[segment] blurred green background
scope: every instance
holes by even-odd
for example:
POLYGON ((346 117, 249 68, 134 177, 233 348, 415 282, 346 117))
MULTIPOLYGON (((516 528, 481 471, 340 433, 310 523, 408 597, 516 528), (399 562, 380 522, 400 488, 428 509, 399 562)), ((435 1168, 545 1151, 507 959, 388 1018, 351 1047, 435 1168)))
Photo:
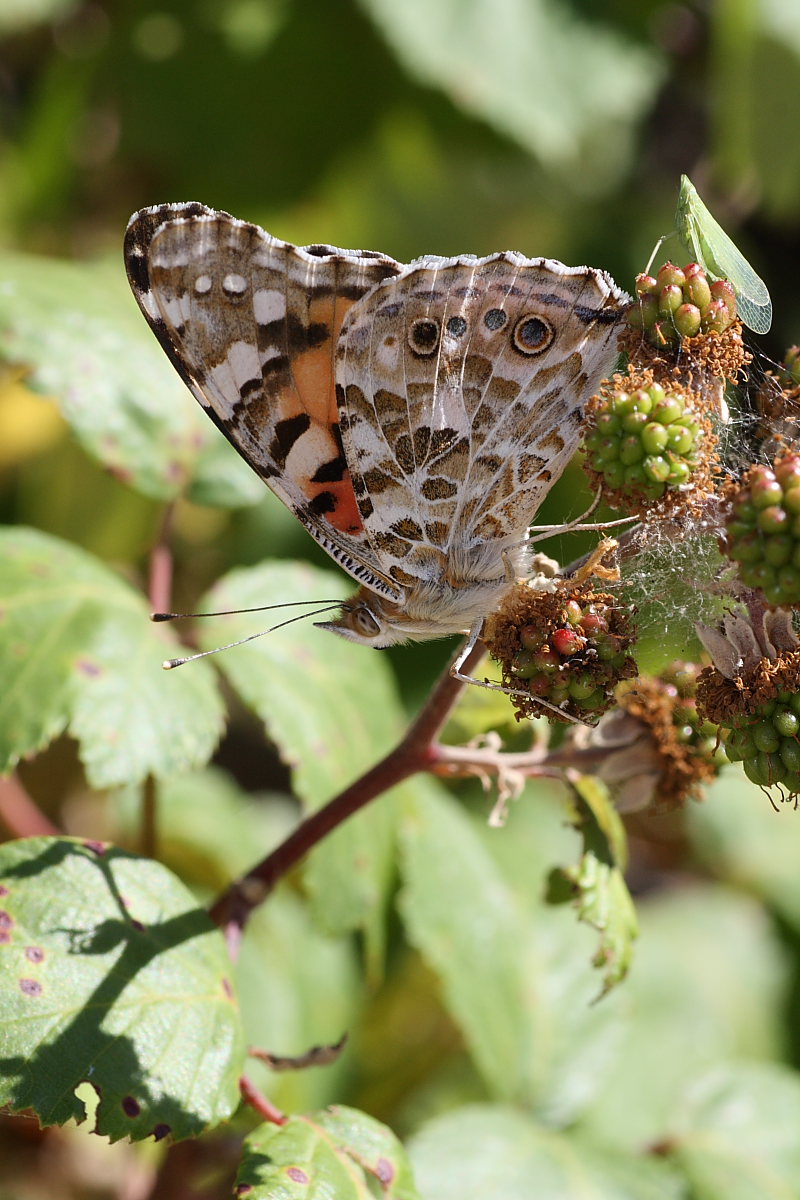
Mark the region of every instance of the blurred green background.
MULTIPOLYGON (((53 259, 104 259, 109 297, 139 318, 122 277, 121 244, 127 217, 140 206, 195 199, 259 223, 284 239, 377 249, 399 258, 509 249, 604 267, 629 291, 659 236, 671 230, 680 174, 686 173, 771 289, 776 324, 758 348, 774 360, 800 335, 800 312, 792 274, 800 249, 800 5, 782 0, 713 0, 695 4, 576 0, 150 0, 0 0, 0 246, 53 259)), ((638 1094, 673 1072, 686 1046, 707 1059, 800 1062, 795 1013, 800 964, 794 863, 800 846, 790 812, 774 815, 755 789, 723 782, 711 802, 685 824, 671 819, 636 831, 633 885, 656 898, 645 914, 637 1025, 599 1040, 630 1047, 607 1104, 582 1079, 564 1109, 566 1122, 582 1119, 591 1139, 640 1144, 662 1131, 657 1119, 634 1121, 638 1094), (692 879, 673 907, 662 886, 692 879), (687 949, 665 968, 663 956, 683 938, 687 949)), ((165 507, 158 496, 130 488, 86 454, 55 403, 27 389, 24 362, 8 356, 0 375, 0 520, 34 526, 87 548, 143 587, 165 507)), ((451 1018, 426 1000, 437 990, 414 955, 402 960, 367 1019, 359 1064, 349 1076, 350 1098, 406 1132, 453 1102, 485 1096, 464 1062, 451 1018)), ((182 501, 173 514, 176 607, 189 606, 226 569, 270 556, 325 559, 281 505, 256 490, 249 505, 231 510, 182 501)), ((83 820, 92 805, 69 791, 78 769, 64 746, 28 769, 27 785, 46 808, 67 790, 83 820)), ((448 645, 404 648, 391 657, 407 702, 416 706, 448 656, 448 645)), ((238 710, 221 758, 244 784, 264 777, 262 742, 254 722, 238 710)), ((494 841, 491 851, 519 894, 533 892, 526 856, 494 841)), ((679 593, 656 617, 662 656, 682 651, 683 627, 671 623, 686 603, 679 593)), ((577 469, 556 489, 542 520, 582 511, 577 469)), ((9 1184, 11 1199, 45 1196, 33 1147, 28 1177, 9 1184)), ((64 1195, 123 1195, 105 1159, 103 1190, 85 1192, 79 1179, 64 1195)), ((588 1057, 597 1032, 589 1020, 574 1044, 588 1057)), ((531 838, 559 842, 559 816, 544 835, 531 819, 531 838)), ((748 1096, 778 1095, 778 1082, 758 1079, 748 1096)), ((694 565, 686 558, 677 581, 691 592, 694 565)), ((310 1088, 313 1102, 346 1092, 340 1089, 310 1088)), ((0 251, 0 294, 12 260, 0 251)), ((613 1026, 629 1001, 611 998, 613 1026)), ((283 768, 275 760, 272 783, 285 786, 283 768)), ((640 1191, 623 1195, 690 1195, 681 1191, 640 1191)), ((548 969, 559 958, 552 946, 541 956, 548 969)), ((589 963, 591 937, 573 961, 589 963)), ((582 1013, 597 981, 581 990, 582 1013)), ((480 831, 486 806, 474 796, 480 831)), ((351 979, 350 958, 336 968, 351 979)))

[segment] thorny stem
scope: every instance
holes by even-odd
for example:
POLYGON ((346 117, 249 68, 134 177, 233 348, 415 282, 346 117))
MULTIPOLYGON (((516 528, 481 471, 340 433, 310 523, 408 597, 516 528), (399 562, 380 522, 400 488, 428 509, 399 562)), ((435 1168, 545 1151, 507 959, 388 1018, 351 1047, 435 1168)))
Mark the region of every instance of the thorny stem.
MULTIPOLYGON (((235 957, 242 931, 250 914, 265 898, 280 879, 324 837, 382 793, 417 772, 431 768, 440 758, 433 744, 456 703, 464 684, 452 676, 448 667, 434 688, 427 702, 399 744, 374 766, 324 806, 303 820, 282 843, 221 895, 209 910, 210 917, 224 930, 231 956, 235 957)), ((478 643, 461 668, 466 675, 477 663, 485 651, 478 643)))

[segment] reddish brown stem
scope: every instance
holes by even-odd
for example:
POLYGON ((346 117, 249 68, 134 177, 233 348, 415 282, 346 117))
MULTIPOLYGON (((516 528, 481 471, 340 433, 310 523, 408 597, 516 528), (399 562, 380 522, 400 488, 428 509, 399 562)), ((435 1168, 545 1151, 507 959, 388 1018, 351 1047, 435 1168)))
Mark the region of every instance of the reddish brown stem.
POLYGON ((287 1116, 272 1104, 246 1075, 241 1075, 239 1082, 240 1090, 243 1100, 266 1120, 277 1125, 284 1125, 287 1121, 287 1116))
POLYGON ((141 845, 141 854, 154 859, 158 854, 158 825, 157 821, 158 809, 158 796, 156 779, 150 774, 144 781, 142 799, 140 839, 141 845))
MULTIPOLYGON (((225 932, 231 954, 235 956, 242 931, 252 910, 263 901, 278 881, 324 837, 382 793, 412 775, 429 767, 436 759, 433 744, 453 708, 464 685, 452 676, 449 667, 438 682, 425 705, 399 744, 372 768, 324 806, 303 820, 280 845, 234 884, 215 901, 210 910, 210 916, 225 932)), ((472 651, 461 669, 468 674, 483 655, 485 649, 479 644, 472 651)))
POLYGON ((50 821, 34 802, 15 775, 0 781, 0 820, 13 837, 50 836, 60 836, 63 832, 50 821))
POLYGON ((164 511, 155 543, 150 554, 148 594, 151 612, 167 612, 171 607, 173 564, 172 550, 169 541, 174 510, 174 503, 169 503, 164 511))

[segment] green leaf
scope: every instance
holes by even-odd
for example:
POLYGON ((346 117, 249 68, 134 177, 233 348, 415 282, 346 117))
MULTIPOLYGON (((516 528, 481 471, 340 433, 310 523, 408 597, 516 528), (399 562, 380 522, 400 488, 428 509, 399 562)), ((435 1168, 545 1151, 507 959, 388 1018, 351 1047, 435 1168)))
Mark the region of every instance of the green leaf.
MULTIPOLYGON (((359 1018, 362 995, 360 968, 352 938, 331 938, 320 933, 311 917, 308 905, 284 887, 271 894, 269 902, 256 910, 248 923, 237 967, 236 978, 248 1044, 282 1055, 300 1055, 314 1046, 335 1044, 345 1032, 353 1030, 359 1018)), ((266 1093, 282 1109, 295 1112, 319 1107, 340 1096, 347 1076, 352 1070, 353 1054, 347 1045, 333 1064, 296 1071, 271 1072, 257 1060, 247 1067, 254 1080, 263 1075, 266 1093)))
POLYGON ((576 17, 574 7, 543 0, 472 0, 466 7, 462 0, 439 0, 434 6, 423 0, 361 0, 362 4, 410 72, 426 84, 442 89, 458 108, 473 114, 513 139, 549 167, 569 171, 576 167, 593 177, 613 175, 627 155, 636 120, 659 85, 662 72, 656 56, 596 21, 586 23, 576 17))
POLYGON ((440 978, 448 1008, 462 1030, 472 1056, 490 1091, 496 1096, 511 1099, 521 1095, 523 1067, 530 1055, 530 1034, 521 947, 524 942, 524 924, 501 875, 473 829, 470 819, 442 790, 428 780, 418 780, 411 786, 403 817, 401 871, 403 887, 398 901, 409 938, 440 978))
POLYGON ((0 303, 0 360, 30 368, 29 384, 35 389, 54 397, 85 450, 121 479, 147 496, 168 501, 183 493, 196 502, 232 506, 253 503, 263 495, 263 485, 217 431, 175 373, 138 311, 127 287, 123 270, 107 263, 81 264, 22 255, 4 255, 0 303))
POLYGON ((800 1178, 800 1142, 797 1132, 800 1121, 800 1075, 779 1064, 742 1063, 721 1066, 696 1082, 678 1105, 668 1144, 673 1158, 685 1174, 695 1200, 794 1200, 800 1178))
POLYGON ((472 1105, 433 1120, 413 1138, 408 1150, 423 1200, 531 1200, 536 1196, 552 1200, 667 1200, 683 1200, 686 1194, 677 1172, 667 1164, 651 1157, 624 1154, 613 1148, 592 1147, 574 1136, 561 1134, 510 1108, 472 1105))
MULTIPOLYGON (((163 781, 157 791, 157 828, 159 859, 205 899, 220 891, 252 865, 255 852, 267 853, 288 835, 296 820, 296 806, 284 795, 245 793, 226 772, 215 767, 173 776, 163 781)), ((141 833, 142 809, 141 786, 121 789, 113 797, 113 841, 134 846, 141 833)))
POLYGON ((583 1113, 582 1124, 597 1140, 633 1147, 661 1142, 672 1134, 671 1123, 688 1087, 711 1068, 738 1058, 763 1059, 783 1053, 784 1022, 789 1000, 786 955, 773 924, 761 906, 750 897, 709 883, 640 899, 638 907, 641 931, 635 966, 620 993, 627 1001, 630 1016, 618 1057, 608 1064, 604 1084, 591 1109, 583 1113))
POLYGON ((322 1112, 291 1118, 284 1126, 262 1125, 245 1141, 243 1161, 236 1182, 236 1195, 248 1195, 249 1200, 307 1200, 309 1196, 330 1197, 339 1200, 372 1200, 377 1193, 385 1200, 418 1200, 418 1195, 404 1150, 390 1130, 365 1114, 353 1109, 337 1106, 322 1112))
POLYGON ((560 902, 568 897, 560 885, 565 881, 571 886, 574 902, 580 919, 599 931, 601 938, 593 964, 603 969, 603 986, 600 995, 604 995, 625 977, 630 966, 633 944, 638 932, 636 913, 623 874, 627 861, 627 850, 624 827, 602 783, 594 777, 585 776, 572 780, 577 802, 574 824, 582 833, 584 844, 580 861, 576 866, 562 869, 551 881, 551 901, 560 902))
MULTIPOLYGON (((240 696, 260 717, 285 762, 292 767, 294 789, 310 810, 316 809, 361 775, 400 739, 402 720, 388 661, 368 650, 316 629, 308 618, 219 656, 219 666, 240 696)), ((383 797, 343 824, 314 851, 306 878, 320 919, 331 933, 361 927, 368 929, 372 952, 378 956, 385 900, 392 877, 394 810, 391 799, 383 797)), ((207 620, 201 630, 203 645, 209 648, 260 632, 347 593, 342 577, 301 565, 281 563, 236 570, 221 580, 201 602, 203 610, 251 608, 257 605, 310 601, 309 609, 283 608, 268 614, 243 613, 207 620)))
POLYGON ((113 1140, 192 1136, 230 1116, 238 1104, 238 1080, 243 1064, 243 1037, 223 938, 181 883, 159 864, 102 844, 67 839, 33 838, 0 847, 0 887, 5 968, 0 978, 0 1102, 15 1111, 33 1107, 43 1126, 84 1119, 84 1108, 74 1089, 87 1081, 98 1094, 95 1131, 113 1140))
POLYGON ((105 566, 80 549, 33 529, 0 529, 0 670, 4 683, 0 709, 0 770, 8 771, 23 757, 36 753, 65 730, 77 740, 90 784, 98 788, 142 781, 149 775, 165 775, 205 763, 211 754, 221 731, 223 711, 212 673, 203 662, 181 673, 164 674, 159 664, 173 649, 172 637, 150 623, 143 599, 105 566))
MULTIPOLYGON (((545 903, 545 883, 552 863, 574 853, 578 834, 565 822, 564 790, 540 780, 529 784, 510 810, 505 828, 491 828, 482 818, 469 818, 471 829, 491 857, 492 873, 486 877, 491 882, 498 874, 516 907, 516 937, 513 954, 522 975, 525 1000, 525 1029, 518 1039, 519 1098, 543 1121, 553 1126, 574 1122, 598 1094, 604 1094, 627 1034, 628 988, 619 988, 596 1004, 597 978, 590 961, 595 934, 585 925, 577 923, 570 908, 545 903)), ((472 880, 478 907, 484 875, 472 880)), ((467 963, 466 986, 473 989, 482 985, 470 977, 467 963)), ((446 860, 451 852, 446 844, 439 845, 439 857, 446 860)), ((463 1003, 470 1004, 470 991, 465 992, 463 1003)))
POLYGON ((716 875, 758 895, 796 929, 800 929, 800 890, 797 886, 797 865, 800 858, 800 827, 792 802, 774 812, 775 797, 769 798, 749 781, 738 766, 728 768, 707 792, 703 804, 690 806, 687 812, 687 824, 694 851, 706 868, 716 875))

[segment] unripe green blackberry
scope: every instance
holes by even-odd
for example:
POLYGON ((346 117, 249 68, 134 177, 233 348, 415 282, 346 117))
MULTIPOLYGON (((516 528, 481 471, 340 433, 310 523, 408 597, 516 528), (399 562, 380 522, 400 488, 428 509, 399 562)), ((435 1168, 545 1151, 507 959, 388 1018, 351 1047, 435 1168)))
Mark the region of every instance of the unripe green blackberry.
POLYGON ((590 586, 563 581, 555 592, 539 592, 525 584, 519 585, 496 614, 488 619, 484 640, 491 655, 502 664, 504 685, 522 694, 511 697, 519 716, 551 715, 554 707, 567 717, 595 719, 613 703, 613 691, 618 681, 636 673, 636 665, 627 652, 634 638, 628 613, 611 595, 593 592, 590 586))
POLYGON ((790 796, 800 793, 800 694, 784 690, 749 713, 743 713, 733 720, 730 728, 723 733, 723 744, 727 758, 732 762, 741 761, 746 775, 752 782, 766 788, 776 785, 783 786, 790 796))
POLYGON ((762 592, 770 604, 790 606, 800 604, 800 454, 789 452, 777 457, 772 467, 758 465, 751 468, 730 497, 730 514, 727 520, 725 550, 729 557, 738 563, 739 573, 743 583, 762 592))
POLYGON ((726 758, 718 752, 719 728, 698 712, 696 700, 696 688, 701 669, 698 664, 675 661, 657 676, 667 692, 675 697, 672 718, 676 743, 690 750, 691 754, 712 766, 715 774, 726 758))
POLYGON ((696 626, 698 636, 711 653, 713 664, 702 671, 697 686, 698 712, 721 726, 724 751, 730 762, 741 761, 748 778, 765 789, 775 786, 783 797, 800 795, 800 643, 793 627, 791 614, 777 609, 765 610, 756 604, 752 609, 728 614, 717 627, 696 626))
POLYGON ((706 431, 704 424, 698 418, 687 390, 663 386, 650 377, 618 376, 605 385, 599 396, 593 398, 587 409, 587 432, 584 443, 586 454, 585 467, 593 482, 602 486, 610 503, 630 509, 629 500, 657 500, 690 481, 706 431))
POLYGON ((683 338, 696 336, 700 333, 723 333, 736 318, 735 292, 727 280, 709 281, 702 266, 695 262, 682 269, 669 261, 662 266, 655 277, 644 274, 637 276, 635 287, 637 302, 631 307, 628 317, 629 324, 635 329, 643 331, 653 346, 660 347, 675 345, 683 338))

